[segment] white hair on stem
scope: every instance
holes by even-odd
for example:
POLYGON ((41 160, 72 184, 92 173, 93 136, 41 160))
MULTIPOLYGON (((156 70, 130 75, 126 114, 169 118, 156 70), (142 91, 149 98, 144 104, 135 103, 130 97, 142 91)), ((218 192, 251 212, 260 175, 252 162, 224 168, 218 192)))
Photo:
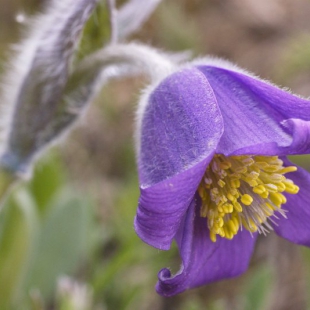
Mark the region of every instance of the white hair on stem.
POLYGON ((98 0, 55 0, 50 2, 44 13, 33 18, 29 24, 26 37, 21 44, 15 47, 15 56, 8 67, 8 73, 4 75, 3 100, 2 126, 4 127, 2 133, 2 152, 8 153, 13 150, 19 156, 31 156, 40 143, 40 132, 45 130, 54 112, 66 83, 72 56, 78 41, 80 32, 95 6, 98 0))
POLYGON ((115 0, 107 0, 107 4, 109 12, 110 28, 110 44, 113 44, 117 43, 118 39, 118 25, 117 21, 118 17, 118 12, 116 8, 115 0))
MULTIPOLYGON (((125 38, 138 28, 155 8, 161 0, 151 0, 145 3, 137 0, 131 0, 120 9, 120 17, 117 21, 117 26, 111 25, 111 41, 111 45, 85 58, 75 69, 71 67, 71 60, 78 41, 80 32, 95 6, 99 0, 52 0, 49 5, 43 13, 30 20, 27 33, 23 42, 14 48, 14 56, 3 79, 4 83, 3 91, 2 108, 0 123, 3 127, 0 143, 0 199, 6 193, 9 186, 19 177, 30 176, 32 163, 50 144, 55 142, 67 132, 81 115, 92 99, 99 87, 111 77, 118 77, 140 73, 146 73, 155 84, 176 69, 173 63, 177 63, 184 59, 184 55, 171 55, 162 53, 149 47, 138 44, 114 44, 117 37, 125 38), (127 24, 124 31, 117 35, 118 26, 127 24), (129 11, 133 13, 131 23, 128 17, 129 11), (140 15, 135 9, 141 12, 141 4, 145 8, 140 15)), ((115 16, 111 12, 111 23, 115 22, 115 16)))
POLYGON ((117 25, 118 31, 119 39, 122 40, 126 38, 133 33, 138 30, 141 26, 153 12, 162 0, 130 0, 122 6, 119 10, 117 21, 118 27, 117 25))
MULTIPOLYGON (((97 91, 108 79, 118 77, 140 74, 144 74, 150 77, 152 85, 157 84, 164 78, 176 70, 176 67, 171 59, 171 55, 164 53, 145 45, 134 43, 122 44, 112 45, 100 50, 85 58, 70 77, 65 92, 65 113, 63 118, 58 120, 59 122, 56 127, 62 128, 74 122, 84 108, 91 102, 97 91)), ((137 115, 142 115, 145 106, 139 105, 137 115)))

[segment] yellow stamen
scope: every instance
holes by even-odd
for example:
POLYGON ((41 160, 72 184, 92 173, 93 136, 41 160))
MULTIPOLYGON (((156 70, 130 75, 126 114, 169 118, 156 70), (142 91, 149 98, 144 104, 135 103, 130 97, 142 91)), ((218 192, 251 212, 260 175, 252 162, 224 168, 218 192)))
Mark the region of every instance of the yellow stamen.
POLYGON ((259 195, 265 192, 266 192, 266 190, 265 186, 261 184, 262 185, 259 185, 253 188, 253 192, 259 194, 259 195))
POLYGON ((283 167, 283 161, 276 156, 256 156, 252 155, 236 156, 227 157, 223 155, 215 155, 208 167, 198 189, 202 201, 202 205, 199 216, 207 218, 207 223, 210 233, 210 239, 215 243, 218 235, 223 238, 232 239, 242 227, 251 232, 257 232, 264 233, 269 230, 272 229, 268 223, 268 218, 272 216, 277 212, 284 216, 286 212, 281 209, 282 204, 286 204, 286 197, 281 193, 297 194, 299 190, 298 186, 294 184, 292 180, 286 178, 284 174, 293 172, 297 170, 295 166, 283 167))
POLYGON ((252 201, 253 203, 253 198, 249 195, 248 194, 244 194, 243 196, 242 194, 241 201, 242 203, 247 206, 251 205, 252 201))

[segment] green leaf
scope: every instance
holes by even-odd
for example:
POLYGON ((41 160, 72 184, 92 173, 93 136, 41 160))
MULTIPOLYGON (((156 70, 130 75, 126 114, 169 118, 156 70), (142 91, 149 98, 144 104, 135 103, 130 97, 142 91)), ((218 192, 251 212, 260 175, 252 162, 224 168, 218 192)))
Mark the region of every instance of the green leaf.
POLYGON ((110 30, 109 28, 108 13, 105 3, 99 2, 97 6, 92 15, 86 24, 84 28, 83 34, 78 54, 78 58, 82 58, 86 55, 91 53, 103 47, 105 43, 109 37, 110 30))
POLYGON ((52 206, 48 208, 49 211, 43 221, 40 235, 38 245, 32 258, 32 265, 28 274, 27 289, 35 288, 39 289, 43 297, 47 298, 52 296, 59 276, 74 272, 84 253, 87 245, 87 230, 89 226, 89 200, 74 196, 72 192, 64 191, 51 202, 52 206))
POLYGON ((64 168, 62 163, 57 153, 58 152, 50 152, 48 156, 45 156, 43 160, 36 164, 32 179, 30 183, 29 182, 29 187, 33 194, 39 208, 43 212, 45 211, 48 205, 50 206, 49 202, 64 183, 65 179, 64 168))
POLYGON ((12 196, 4 207, 4 209, 1 215, 0 230, 0 309, 6 309, 18 299, 21 292, 19 290, 30 255, 37 227, 37 217, 35 204, 28 192, 21 188, 18 189, 12 196))
POLYGON ((246 283, 247 287, 246 287, 244 292, 245 304, 244 309, 248 309, 255 310, 264 309, 265 304, 266 305, 268 294, 270 291, 271 282, 270 281, 271 277, 270 270, 265 266, 263 266, 253 272, 246 283))

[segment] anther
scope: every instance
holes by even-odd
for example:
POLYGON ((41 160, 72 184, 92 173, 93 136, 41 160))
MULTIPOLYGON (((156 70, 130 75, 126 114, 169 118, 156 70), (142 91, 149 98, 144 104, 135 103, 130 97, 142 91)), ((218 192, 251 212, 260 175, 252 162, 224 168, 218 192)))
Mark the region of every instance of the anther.
POLYGON ((217 235, 227 239, 232 239, 242 227, 251 232, 257 232, 265 234, 273 228, 268 222, 269 218, 273 223, 275 221, 269 217, 277 218, 277 213, 286 217, 285 211, 281 209, 282 205, 286 203, 287 199, 282 193, 297 194, 300 188, 291 180, 286 178, 284 174, 296 171, 297 167, 283 167, 283 161, 274 156, 270 157, 266 156, 250 156, 250 155, 226 157, 223 155, 215 155, 205 173, 198 190, 202 203, 200 212, 200 216, 207 218, 207 223, 212 241, 216 243, 217 235))
POLYGON ((251 205, 252 201, 253 203, 253 198, 249 195, 248 194, 244 194, 243 196, 242 194, 241 201, 242 203, 247 206, 251 205))

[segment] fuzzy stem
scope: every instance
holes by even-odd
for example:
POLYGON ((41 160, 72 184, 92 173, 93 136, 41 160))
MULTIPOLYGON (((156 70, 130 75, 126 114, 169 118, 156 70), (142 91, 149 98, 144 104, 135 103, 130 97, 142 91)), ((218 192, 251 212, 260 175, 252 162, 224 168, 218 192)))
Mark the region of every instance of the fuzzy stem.
POLYGON ((159 52, 159 51, 148 46, 132 43, 128 44, 121 44, 108 47, 96 52, 84 59, 71 76, 68 84, 73 81, 75 85, 78 80, 82 84, 79 80, 92 80, 93 78, 98 76, 103 69, 113 65, 127 65, 139 72, 147 74, 151 79, 152 81, 160 79, 164 77, 173 71, 174 65, 167 55, 159 52))
POLYGON ((122 6, 120 8, 118 12, 118 16, 117 20, 118 26, 118 32, 119 40, 123 40, 127 38, 136 31, 140 29, 142 25, 149 17, 153 12, 162 0, 129 0, 122 6))
POLYGON ((110 31, 110 44, 116 44, 118 39, 118 30, 117 15, 117 11, 115 3, 115 0, 107 0, 107 4, 109 12, 110 31))

